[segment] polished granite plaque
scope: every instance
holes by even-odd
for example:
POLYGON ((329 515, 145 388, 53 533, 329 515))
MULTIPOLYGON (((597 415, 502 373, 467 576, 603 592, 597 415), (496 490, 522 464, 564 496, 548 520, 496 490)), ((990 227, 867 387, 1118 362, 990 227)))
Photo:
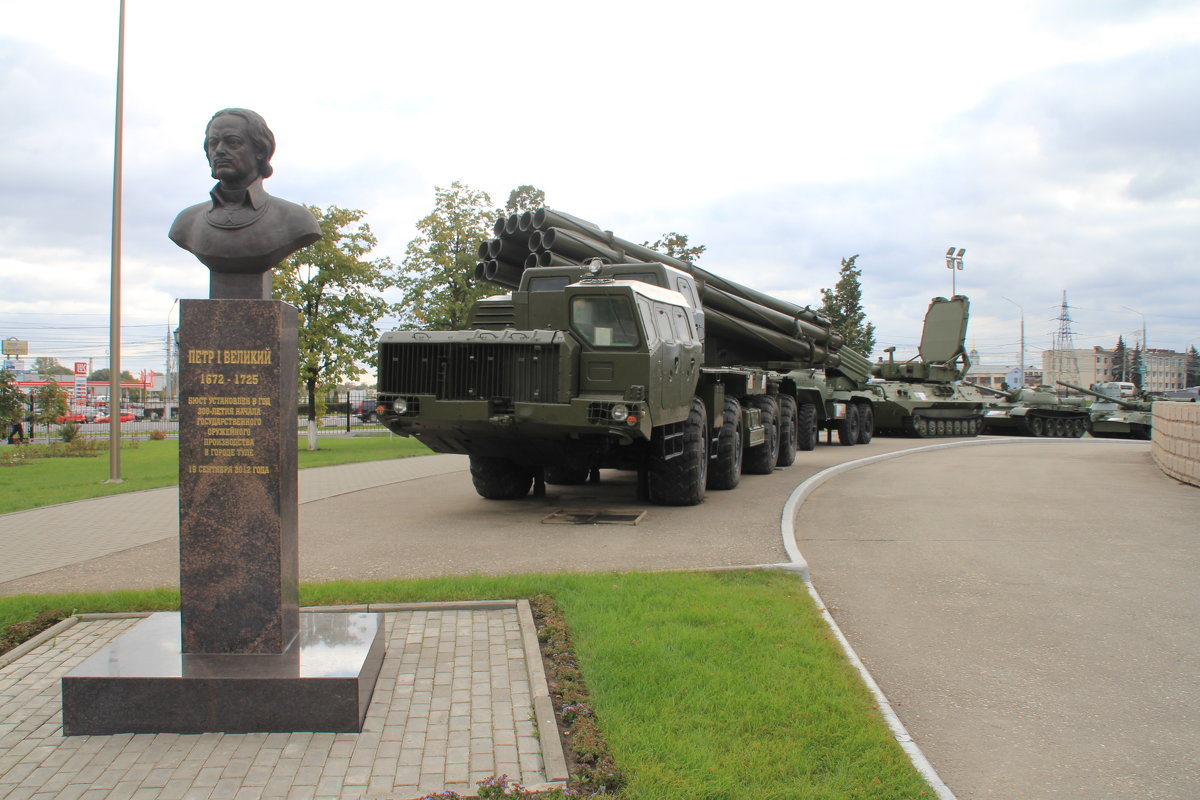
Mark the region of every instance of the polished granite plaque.
POLYGON ((386 636, 379 613, 301 613, 297 642, 283 654, 203 655, 183 653, 180 644, 180 614, 156 612, 85 660, 62 679, 64 735, 132 733, 273 732, 304 731, 360 732, 384 655, 386 636))

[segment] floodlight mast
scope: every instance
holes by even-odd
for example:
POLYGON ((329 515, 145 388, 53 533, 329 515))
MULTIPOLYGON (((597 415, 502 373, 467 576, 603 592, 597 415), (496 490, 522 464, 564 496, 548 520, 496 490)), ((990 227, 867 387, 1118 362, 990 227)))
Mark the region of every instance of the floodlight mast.
POLYGON ((951 298, 957 294, 955 276, 956 271, 963 271, 963 257, 965 253, 965 248, 960 248, 955 253, 956 247, 950 246, 946 253, 946 263, 947 269, 951 270, 952 278, 952 289, 951 298))

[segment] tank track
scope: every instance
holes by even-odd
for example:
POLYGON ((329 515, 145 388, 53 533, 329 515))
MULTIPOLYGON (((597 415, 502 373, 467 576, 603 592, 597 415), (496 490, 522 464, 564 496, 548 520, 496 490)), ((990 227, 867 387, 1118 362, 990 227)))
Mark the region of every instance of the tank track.
POLYGON ((906 435, 918 438, 948 438, 975 437, 982 431, 983 423, 981 416, 953 418, 924 417, 918 413, 910 417, 905 417, 903 424, 906 435))

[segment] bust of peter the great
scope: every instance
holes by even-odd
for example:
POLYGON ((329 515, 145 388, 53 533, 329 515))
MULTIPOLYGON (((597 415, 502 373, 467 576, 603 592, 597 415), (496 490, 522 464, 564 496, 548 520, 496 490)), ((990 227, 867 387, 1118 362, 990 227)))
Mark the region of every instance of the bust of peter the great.
POLYGON ((321 239, 320 228, 312 213, 302 206, 267 194, 262 184, 273 172, 270 161, 275 149, 274 137, 261 116, 247 109, 231 108, 216 112, 207 126, 203 147, 214 177, 220 182, 210 192, 211 200, 187 208, 178 214, 168 235, 176 244, 192 253, 212 271, 213 297, 218 296, 218 285, 242 285, 251 287, 251 295, 237 292, 220 296, 253 296, 260 284, 264 297, 269 298, 269 280, 264 274, 292 253, 321 239), (261 284, 232 276, 261 276, 261 284))

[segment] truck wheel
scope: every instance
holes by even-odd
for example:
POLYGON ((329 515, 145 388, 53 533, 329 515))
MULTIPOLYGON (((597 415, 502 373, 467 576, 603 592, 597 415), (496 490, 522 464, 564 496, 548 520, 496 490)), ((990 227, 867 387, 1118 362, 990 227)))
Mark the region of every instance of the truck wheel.
POLYGON ((587 482, 590 474, 590 468, 586 466, 581 468, 568 465, 558 465, 554 466, 545 466, 544 471, 544 482, 551 485, 581 485, 587 482))
POLYGON ((743 458, 743 472, 751 474, 770 474, 774 469, 778 459, 779 443, 778 404, 774 396, 767 395, 754 395, 746 398, 746 405, 759 409, 766 439, 762 444, 746 449, 743 458))
POLYGON ((705 408, 701 400, 693 398, 690 412, 683 428, 682 453, 669 459, 663 457, 662 428, 656 428, 653 435, 652 452, 648 473, 648 489, 650 502, 659 505, 684 506, 700 504, 704 496, 708 463, 707 452, 708 428, 705 408))
POLYGON ((736 398, 725 398, 721 428, 717 436, 713 457, 710 460, 707 476, 707 488, 715 490, 729 490, 735 488, 739 483, 742 470, 743 435, 742 431, 741 404, 736 398))
POLYGON ((802 451, 811 451, 815 449, 819 440, 819 433, 816 406, 810 403, 800 403, 798 407, 797 420, 797 448, 802 451))
POLYGON ((777 459, 777 465, 781 467, 790 467, 795 461, 798 437, 797 430, 797 405, 795 399, 789 395, 779 395, 780 421, 779 453, 777 459))
POLYGON ((495 500, 518 499, 527 496, 533 482, 533 468, 518 464, 510 459, 470 455, 470 470, 473 484, 478 494, 482 497, 495 500))
POLYGON ((839 444, 843 446, 851 446, 857 443, 860 433, 860 418, 857 405, 853 404, 847 404, 845 417, 836 423, 839 440, 839 444))
POLYGON ((869 444, 872 440, 874 432, 874 419, 873 408, 868 404, 863 404, 859 406, 860 416, 860 427, 858 439, 858 443, 863 444, 869 444))

